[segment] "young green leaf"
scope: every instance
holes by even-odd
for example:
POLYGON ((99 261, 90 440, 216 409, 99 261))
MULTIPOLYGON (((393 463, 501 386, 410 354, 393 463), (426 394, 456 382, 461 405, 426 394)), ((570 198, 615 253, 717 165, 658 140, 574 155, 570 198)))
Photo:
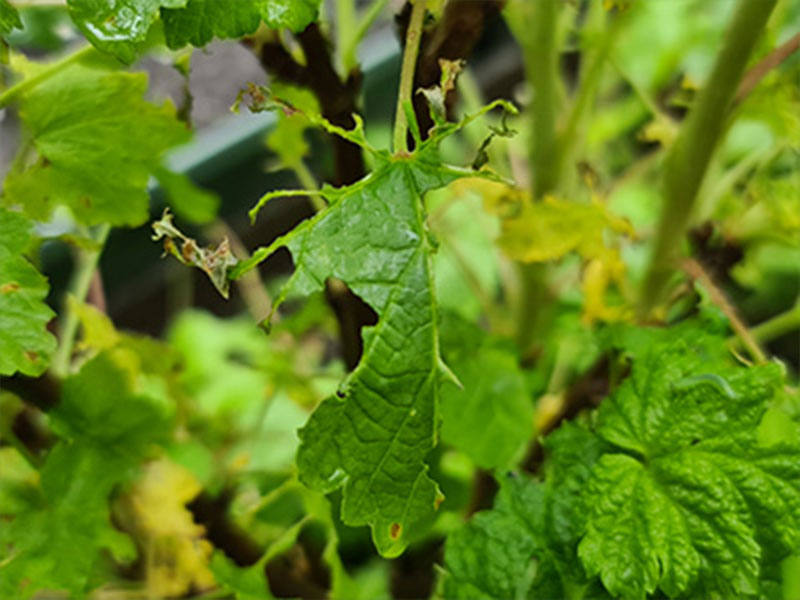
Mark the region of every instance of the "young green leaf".
POLYGON ((146 220, 148 213, 147 179, 160 165, 160 157, 167 148, 187 140, 190 132, 176 119, 173 106, 168 102, 159 107, 144 101, 147 79, 145 75, 103 71, 74 65, 34 88, 23 96, 20 105, 20 117, 31 134, 39 158, 23 171, 10 173, 5 182, 5 204, 21 204, 27 213, 36 219, 46 219, 55 205, 66 204, 80 222, 91 225, 105 222, 115 225, 138 225, 146 220))
POLYGON ((90 585, 90 575, 101 561, 100 549, 110 549, 115 556, 131 558, 133 550, 128 540, 112 527, 109 517, 109 496, 114 486, 125 479, 147 454, 152 443, 162 439, 167 428, 167 421, 161 408, 148 398, 136 395, 132 392, 129 374, 119 368, 107 354, 101 354, 84 365, 80 372, 65 381, 60 402, 51 413, 51 424, 61 440, 50 453, 40 474, 41 494, 39 503, 30 507, 4 526, 0 540, 5 551, 10 540, 14 544, 0 566, 0 595, 9 598, 26 598, 41 589, 67 590, 77 596, 82 596, 90 585))
POLYGON ((132 63, 137 57, 139 48, 146 38, 150 28, 158 15, 160 8, 179 8, 186 5, 187 0, 66 0, 70 15, 75 23, 95 47, 114 55, 126 64, 132 63))
POLYGON ((700 580, 705 588, 729 596, 757 593, 761 562, 768 564, 789 554, 800 541, 800 448, 795 444, 758 445, 757 428, 780 381, 780 369, 775 365, 746 369, 703 359, 703 353, 682 340, 652 345, 635 359, 632 374, 600 408, 598 433, 625 452, 605 454, 595 467, 583 500, 590 509, 586 534, 580 544, 580 556, 589 574, 599 574, 610 593, 637 600, 660 589, 670 597, 690 592, 700 580))
POLYGON ((57 340, 46 330, 46 325, 55 315, 44 301, 49 291, 47 280, 21 255, 30 243, 32 224, 21 214, 0 208, 0 314, 2 321, 0 332, 0 375, 11 375, 18 371, 26 375, 39 376, 47 367, 50 357, 55 350, 57 340))

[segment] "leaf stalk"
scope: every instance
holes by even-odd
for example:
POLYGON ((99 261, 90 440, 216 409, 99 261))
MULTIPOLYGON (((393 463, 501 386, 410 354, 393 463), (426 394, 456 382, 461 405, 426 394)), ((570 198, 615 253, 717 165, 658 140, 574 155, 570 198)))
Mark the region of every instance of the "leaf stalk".
POLYGON ((409 24, 406 34, 405 48, 403 54, 400 82, 396 110, 393 140, 393 149, 395 153, 408 153, 407 141, 408 121, 404 108, 405 103, 410 103, 412 99, 414 78, 422 33, 422 28, 426 10, 427 0, 415 0, 413 6, 409 24))

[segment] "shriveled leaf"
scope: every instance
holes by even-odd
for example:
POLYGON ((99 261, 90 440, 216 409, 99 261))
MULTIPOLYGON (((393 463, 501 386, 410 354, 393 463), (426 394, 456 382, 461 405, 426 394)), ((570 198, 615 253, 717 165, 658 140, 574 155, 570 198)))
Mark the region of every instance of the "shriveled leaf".
POLYGON ((128 65, 137 58, 139 46, 146 38, 149 30, 158 15, 160 8, 179 8, 186 5, 187 0, 67 0, 70 16, 95 47, 112 54, 128 65))
POLYGON ((47 368, 50 358, 56 347, 56 339, 46 330, 46 325, 55 315, 44 301, 49 291, 48 282, 22 254, 30 243, 32 224, 21 214, 0 208, 0 322, 0 375, 11 375, 18 371, 27 375, 38 376, 47 368))
POLYGON ((144 101, 147 79, 145 75, 103 71, 75 65, 36 86, 21 98, 19 115, 30 133, 38 155, 35 162, 21 172, 9 174, 5 182, 4 201, 8 204, 20 204, 33 218, 46 219, 55 205, 66 204, 83 224, 139 225, 146 220, 149 197, 147 190, 148 177, 159 168, 161 156, 166 149, 188 139, 190 133, 175 117, 175 110, 169 102, 159 107, 144 101))
POLYGON ((172 224, 172 216, 166 208, 161 220, 151 224, 154 231, 152 238, 155 242, 164 238, 165 254, 170 253, 185 265, 197 267, 206 273, 214 286, 224 298, 228 298, 230 283, 228 277, 229 270, 239 263, 231 251, 229 243, 226 237, 217 247, 200 248, 194 240, 185 236, 172 224), (181 241, 181 250, 177 248, 176 241, 181 241))
POLYGON ((68 591, 81 597, 91 585, 91 574, 103 563, 102 550, 110 550, 114 556, 130 560, 135 552, 128 539, 112 527, 109 516, 109 497, 115 485, 126 479, 148 454, 152 443, 161 440, 167 428, 167 421, 161 408, 148 398, 132 394, 129 377, 107 355, 101 354, 83 366, 80 372, 65 381, 60 402, 50 414, 52 426, 61 439, 49 454, 40 474, 40 499, 5 525, 1 536, 5 557, 0 568, 0 593, 7 598, 27 598, 40 589, 68 591))
POLYGON ((757 593, 761 564, 770 564, 792 552, 800 541, 800 445, 784 443, 764 447, 757 442, 757 428, 782 377, 776 365, 745 369, 711 359, 683 340, 650 345, 634 359, 633 373, 600 408, 598 433, 627 453, 606 453, 595 468, 584 498, 590 510, 586 534, 580 545, 580 556, 589 574, 599 574, 608 590, 625 598, 643 598, 659 589, 670 597, 688 593, 701 581, 704 588, 730 597, 757 593))

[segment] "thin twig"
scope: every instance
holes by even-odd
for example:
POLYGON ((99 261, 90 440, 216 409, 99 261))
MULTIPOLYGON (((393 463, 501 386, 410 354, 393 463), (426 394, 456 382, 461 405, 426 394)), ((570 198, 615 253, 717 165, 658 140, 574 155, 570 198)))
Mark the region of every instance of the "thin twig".
POLYGON ((732 328, 750 354, 757 363, 762 364, 767 362, 767 357, 759 345, 752 333, 738 315, 734 306, 730 303, 722 290, 716 285, 700 263, 692 259, 686 259, 681 262, 682 269, 693 278, 700 281, 707 288, 711 300, 725 315, 728 319, 732 328))
POLYGON ((778 66, 795 52, 800 49, 800 33, 798 33, 768 54, 748 71, 744 76, 738 88, 733 102, 737 104, 744 100, 757 86, 760 82, 770 71, 778 66))

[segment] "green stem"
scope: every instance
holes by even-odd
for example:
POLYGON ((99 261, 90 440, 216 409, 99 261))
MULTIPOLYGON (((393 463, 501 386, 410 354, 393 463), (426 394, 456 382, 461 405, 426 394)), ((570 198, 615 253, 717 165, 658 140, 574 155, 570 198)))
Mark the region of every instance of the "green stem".
POLYGON ((777 0, 740 0, 707 83, 700 92, 664 164, 663 195, 664 201, 653 252, 640 297, 639 318, 646 318, 659 302, 674 271, 674 260, 689 222, 699 188, 716 146, 723 134, 728 121, 730 107, 752 50, 762 31, 777 0))
POLYGON ((346 52, 349 47, 349 41, 353 35, 356 26, 355 5, 354 7, 355 0, 335 0, 336 22, 336 46, 345 78, 353 65, 348 63, 346 52))
MULTIPOLYGON (((532 192, 535 199, 552 192, 557 186, 560 175, 558 165, 558 142, 555 125, 558 113, 557 32, 558 0, 538 0, 530 7, 529 20, 531 35, 527 38, 523 31, 519 41, 523 44, 527 79, 533 87, 532 116, 533 120, 529 152, 532 177, 532 192)), ((518 263, 521 288, 519 302, 515 312, 517 325, 516 342, 522 355, 526 354, 537 335, 542 310, 548 299, 546 265, 518 263)))
POLYGON ((342 53, 344 66, 346 73, 357 64, 356 55, 357 46, 363 38, 376 19, 388 4, 389 0, 374 0, 360 20, 355 32, 348 40, 342 53))
MULTIPOLYGON (((307 190, 319 190, 318 184, 313 174, 304 162, 301 160, 291 167, 302 187, 307 190)), ((322 210, 327 206, 325 201, 317 194, 308 196, 314 209, 318 212, 322 210)))
POLYGON ((414 78, 427 1, 428 0, 414 0, 410 21, 407 31, 402 63, 401 74, 395 118, 393 141, 393 149, 395 153, 408 153, 407 139, 408 123, 404 107, 406 103, 410 103, 412 98, 414 78))
MULTIPOLYGON (((104 245, 110 231, 110 225, 102 224, 93 237, 98 246, 97 250, 80 250, 77 263, 68 293, 81 303, 85 300, 104 245)), ((65 306, 60 328, 60 343, 52 362, 51 367, 54 373, 60 377, 64 377, 69 373, 70 360, 79 322, 77 312, 65 306)))
POLYGON ((751 334, 754 339, 763 344, 779 337, 796 329, 800 329, 800 298, 791 309, 772 318, 750 329, 751 334))
POLYGON ((94 52, 94 48, 89 44, 72 53, 62 58, 51 63, 35 75, 28 77, 5 90, 0 96, 0 108, 5 107, 25 92, 59 73, 65 68, 70 65, 80 61, 90 54, 94 52))
MULTIPOLYGON (((573 102, 564 127, 559 137, 559 144, 555 169, 555 188, 576 143, 579 127, 588 108, 592 105, 600 82, 602 73, 621 28, 628 20, 631 10, 615 17, 610 25, 606 22, 597 24, 593 31, 599 30, 603 31, 601 40, 594 51, 590 53, 591 61, 583 72, 577 94, 573 102)), ((604 16, 607 12, 602 8, 601 12, 604 16)), ((595 3, 594 8, 600 6, 595 3)))
POLYGON ((557 27, 558 0, 538 0, 534 4, 532 12, 532 27, 531 36, 525 46, 525 58, 527 77, 533 88, 532 113, 533 120, 530 152, 533 181, 534 198, 539 198, 553 191, 558 186, 558 147, 556 131, 556 121, 558 116, 557 27))

